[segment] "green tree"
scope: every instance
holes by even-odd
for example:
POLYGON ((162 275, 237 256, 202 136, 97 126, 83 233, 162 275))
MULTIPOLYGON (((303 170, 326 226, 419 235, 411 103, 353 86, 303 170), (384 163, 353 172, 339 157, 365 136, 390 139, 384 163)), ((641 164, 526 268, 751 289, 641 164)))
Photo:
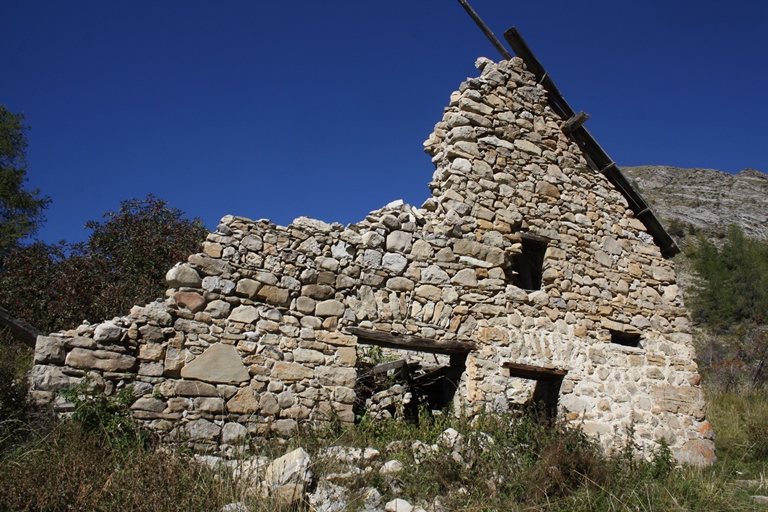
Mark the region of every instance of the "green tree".
POLYGON ((727 330, 744 322, 764 323, 768 314, 768 242, 747 238, 738 226, 731 226, 728 231, 725 242, 720 250, 707 239, 701 239, 698 248, 692 255, 693 265, 699 277, 690 302, 695 316, 716 330, 727 330))
POLYGON ((44 332, 50 332, 74 327, 85 319, 95 322, 127 313, 134 304, 144 304, 163 296, 165 288, 164 275, 175 263, 198 251, 207 232, 200 220, 185 218, 182 211, 168 206, 166 202, 151 195, 144 199, 123 201, 118 211, 105 213, 102 221, 90 221, 85 226, 93 231, 86 242, 77 244, 47 244, 40 242, 17 246, 9 253, 5 267, 0 274, 0 305, 44 332))
POLYGON ((4 105, 0 105, 0 267, 2 260, 21 239, 34 235, 45 220, 43 212, 50 202, 48 197, 40 196, 39 190, 26 190, 24 186, 27 168, 26 155, 28 126, 23 123, 24 115, 11 113, 4 105))

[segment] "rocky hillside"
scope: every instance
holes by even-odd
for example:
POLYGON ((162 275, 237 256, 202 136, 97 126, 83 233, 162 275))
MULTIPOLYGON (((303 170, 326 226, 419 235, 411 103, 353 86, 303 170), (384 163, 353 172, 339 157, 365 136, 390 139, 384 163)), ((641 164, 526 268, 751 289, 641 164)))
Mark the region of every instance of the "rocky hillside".
POLYGON ((733 175, 717 170, 693 168, 688 169, 664 166, 621 167, 622 171, 639 190, 671 233, 679 239, 679 234, 675 232, 691 224, 711 237, 724 233, 729 225, 738 224, 747 236, 764 240, 768 238, 768 174, 752 169, 747 169, 733 175))

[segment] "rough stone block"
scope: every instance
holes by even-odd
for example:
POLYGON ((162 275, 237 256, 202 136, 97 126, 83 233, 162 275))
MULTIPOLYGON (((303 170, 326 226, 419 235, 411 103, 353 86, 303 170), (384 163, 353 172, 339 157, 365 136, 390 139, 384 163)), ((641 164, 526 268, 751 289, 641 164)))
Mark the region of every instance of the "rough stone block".
POLYGON ((294 381, 306 379, 313 377, 313 371, 310 369, 300 364, 291 362, 278 361, 274 365, 270 374, 271 378, 286 381, 294 381))
POLYGON ((104 350, 90 350, 78 348, 74 348, 67 356, 65 361, 66 365, 82 369, 94 369, 109 372, 123 372, 133 370, 136 364, 136 358, 132 356, 104 350))
POLYGON ((181 376, 186 379, 191 379, 215 383, 228 384, 236 384, 250 380, 250 375, 245 367, 235 346, 218 343, 211 346, 202 354, 190 363, 183 367, 181 371, 181 376))
POLYGON ((34 360, 35 364, 59 364, 63 363, 65 358, 64 339, 53 336, 38 336, 35 347, 34 360))

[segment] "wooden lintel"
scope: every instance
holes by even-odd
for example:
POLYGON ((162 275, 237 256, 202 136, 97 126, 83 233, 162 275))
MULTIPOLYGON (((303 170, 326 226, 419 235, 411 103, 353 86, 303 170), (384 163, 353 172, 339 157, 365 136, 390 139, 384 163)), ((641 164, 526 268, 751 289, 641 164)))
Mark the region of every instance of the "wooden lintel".
POLYGON ((347 327, 346 331, 358 337, 358 343, 379 346, 386 348, 408 350, 449 355, 458 354, 466 354, 476 349, 475 343, 466 342, 451 340, 434 340, 403 334, 393 334, 375 330, 356 327, 347 327))
POLYGON ((583 111, 580 111, 579 113, 573 116, 566 121, 562 129, 565 134, 570 134, 578 128, 582 126, 591 116, 583 111))
POLYGON ((530 240, 536 242, 544 244, 549 244, 554 241, 550 238, 549 238, 527 232, 520 232, 516 234, 522 239, 530 240))
POLYGON ((35 348, 37 337, 44 334, 43 333, 23 320, 18 319, 12 316, 9 312, 2 308, 0 308, 0 326, 8 327, 13 337, 29 346, 35 348))
POLYGON ((567 370, 557 369, 553 369, 524 364, 509 362, 504 362, 501 366, 510 370, 510 376, 543 381, 561 379, 567 374, 567 370))

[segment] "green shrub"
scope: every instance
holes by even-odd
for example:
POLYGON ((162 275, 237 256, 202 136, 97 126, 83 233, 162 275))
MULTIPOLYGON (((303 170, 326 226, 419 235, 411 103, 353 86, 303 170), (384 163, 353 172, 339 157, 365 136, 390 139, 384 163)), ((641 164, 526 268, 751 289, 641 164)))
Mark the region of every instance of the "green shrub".
POLYGON ((93 432, 101 435, 109 442, 116 446, 125 448, 142 447, 149 441, 149 433, 140 427, 131 415, 130 406, 134 400, 131 386, 126 387, 111 395, 106 395, 103 391, 95 390, 93 384, 89 379, 85 378, 75 387, 62 391, 61 396, 66 400, 74 405, 74 411, 71 416, 71 420, 75 422, 86 432, 93 432))

